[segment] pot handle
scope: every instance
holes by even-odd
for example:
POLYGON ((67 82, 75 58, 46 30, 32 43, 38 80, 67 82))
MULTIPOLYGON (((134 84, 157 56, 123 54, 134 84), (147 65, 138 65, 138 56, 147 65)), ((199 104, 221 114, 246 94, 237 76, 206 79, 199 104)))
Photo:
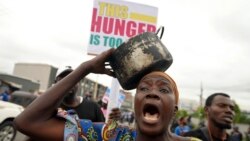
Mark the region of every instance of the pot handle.
POLYGON ((156 34, 157 36, 160 31, 161 31, 161 33, 159 37, 161 39, 163 35, 164 31, 164 26, 161 26, 157 29, 156 34))

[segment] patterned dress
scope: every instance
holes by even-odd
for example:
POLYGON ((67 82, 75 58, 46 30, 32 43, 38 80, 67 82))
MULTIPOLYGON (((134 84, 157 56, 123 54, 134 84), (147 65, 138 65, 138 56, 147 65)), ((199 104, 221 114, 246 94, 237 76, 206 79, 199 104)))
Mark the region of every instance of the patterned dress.
MULTIPOLYGON (((66 119, 65 127, 64 132, 64 141, 135 141, 136 133, 136 131, 125 126, 119 126, 115 120, 110 120, 106 123, 98 122, 94 123, 89 120, 83 119, 79 119, 75 111, 73 110, 66 111, 62 110, 58 110, 58 116, 63 118, 66 119)), ((190 141, 201 141, 198 139, 194 138, 190 138, 190 141)))
POLYGON ((115 120, 110 120, 106 123, 98 122, 94 123, 89 120, 83 119, 79 119, 75 111, 71 110, 67 111, 59 110, 58 112, 58 116, 65 118, 66 120, 64 132, 64 141, 134 141, 135 139, 136 134, 135 130, 123 126, 119 126, 115 120))

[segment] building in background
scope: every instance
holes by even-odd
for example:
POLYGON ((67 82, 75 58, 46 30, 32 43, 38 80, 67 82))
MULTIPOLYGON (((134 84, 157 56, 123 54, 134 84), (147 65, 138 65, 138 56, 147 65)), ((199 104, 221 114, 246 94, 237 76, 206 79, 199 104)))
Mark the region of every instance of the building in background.
POLYGON ((182 109, 187 111, 187 112, 191 113, 197 110, 197 109, 200 105, 198 101, 190 99, 184 98, 180 98, 179 103, 179 108, 177 109, 182 109))
MULTIPOLYGON (((43 92, 47 90, 54 82, 58 68, 55 67, 51 65, 46 64, 34 63, 16 63, 14 67, 13 75, 18 79, 28 80, 35 83, 39 85, 40 83, 40 87, 38 91, 39 92, 43 92)), ((107 86, 85 77, 80 82, 80 86, 78 90, 78 95, 85 96, 86 92, 92 94, 92 98, 96 101, 100 100, 103 96, 107 88, 107 86)), ((121 108, 128 109, 132 109, 133 105, 133 97, 131 93, 127 91, 123 91, 124 95, 124 100, 122 103, 121 108)), ((32 92, 36 92, 36 91, 24 89, 19 89, 22 90, 32 92)), ((19 85, 23 85, 22 83, 19 85)), ((35 88, 37 88, 36 85, 35 88)))
POLYGON ((35 82, 39 83, 40 85, 39 91, 42 92, 46 91, 54 82, 54 81, 58 68, 55 67, 51 65, 46 64, 32 63, 16 63, 14 67, 14 70, 13 75, 23 78, 28 79, 35 82))
POLYGON ((92 98, 97 101, 100 100, 100 99, 103 95, 105 92, 107 87, 100 83, 97 83, 97 82, 86 77, 82 79, 80 83, 80 87, 78 93, 79 95, 84 96, 86 96, 83 94, 87 93, 87 92, 92 94, 92 98))

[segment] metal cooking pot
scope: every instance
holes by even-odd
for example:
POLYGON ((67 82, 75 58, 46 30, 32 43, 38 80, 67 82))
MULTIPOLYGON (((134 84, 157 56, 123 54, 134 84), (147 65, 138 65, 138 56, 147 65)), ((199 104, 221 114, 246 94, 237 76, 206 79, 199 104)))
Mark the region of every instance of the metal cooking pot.
POLYGON ((168 69, 172 63, 173 59, 171 54, 160 40, 162 36, 164 31, 164 27, 160 27, 156 33, 152 32, 145 32, 131 38, 127 41, 123 43, 116 49, 112 55, 110 60, 110 64, 115 73, 116 76, 123 89, 128 90, 134 89, 137 85, 140 80, 144 75, 153 71, 164 71, 168 69), (161 31, 161 35, 159 38, 158 35, 159 31, 161 31))

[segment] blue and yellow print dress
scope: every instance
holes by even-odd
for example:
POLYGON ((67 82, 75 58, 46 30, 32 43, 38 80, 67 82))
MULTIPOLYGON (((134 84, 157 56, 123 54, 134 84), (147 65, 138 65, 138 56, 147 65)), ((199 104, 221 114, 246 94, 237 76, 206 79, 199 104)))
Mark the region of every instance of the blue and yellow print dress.
POLYGON ((122 126, 118 126, 117 122, 113 120, 111 120, 106 123, 94 123, 89 120, 83 119, 79 119, 75 111, 73 110, 66 111, 62 110, 58 110, 58 116, 65 118, 66 120, 64 132, 64 141, 134 141, 136 136, 136 134, 135 130, 122 126))

